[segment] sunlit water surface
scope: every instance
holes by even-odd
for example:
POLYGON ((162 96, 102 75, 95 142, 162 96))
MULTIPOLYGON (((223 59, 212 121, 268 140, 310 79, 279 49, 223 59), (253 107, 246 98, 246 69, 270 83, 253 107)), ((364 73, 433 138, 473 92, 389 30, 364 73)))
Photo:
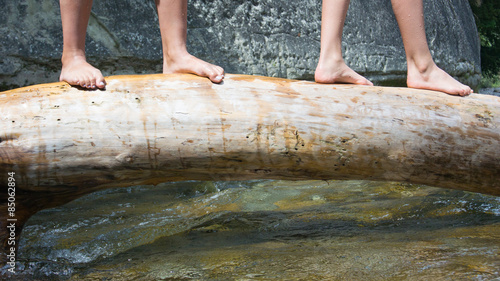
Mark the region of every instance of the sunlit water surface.
POLYGON ((105 190, 83 197, 64 206, 40 212, 30 219, 23 231, 17 266, 18 272, 11 280, 326 280, 500 280, 500 198, 458 191, 395 183, 358 181, 246 181, 242 182, 186 182, 105 190))

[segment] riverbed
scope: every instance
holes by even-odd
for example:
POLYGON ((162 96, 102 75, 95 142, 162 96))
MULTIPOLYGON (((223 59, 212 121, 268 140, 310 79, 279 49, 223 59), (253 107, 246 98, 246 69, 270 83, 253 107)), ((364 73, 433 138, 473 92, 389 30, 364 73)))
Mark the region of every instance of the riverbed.
POLYGON ((236 182, 189 182, 167 183, 156 186, 139 186, 106 190, 90 194, 60 207, 39 212, 29 220, 22 233, 17 265, 18 273, 12 280, 498 280, 500 276, 500 197, 402 183, 359 181, 279 181, 261 180, 236 182))

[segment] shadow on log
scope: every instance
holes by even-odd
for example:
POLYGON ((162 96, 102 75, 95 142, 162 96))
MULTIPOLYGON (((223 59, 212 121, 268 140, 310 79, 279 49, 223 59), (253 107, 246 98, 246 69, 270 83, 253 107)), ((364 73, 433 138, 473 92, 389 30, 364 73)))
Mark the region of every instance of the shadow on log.
POLYGON ((5 231, 10 218, 16 220, 15 237, 19 238, 22 226, 31 215, 42 209, 58 206, 91 192, 105 188, 187 180, 308 179, 357 179, 408 182, 500 196, 500 97, 475 94, 462 98, 431 91, 396 88, 343 85, 324 85, 308 82, 254 76, 228 75, 222 84, 213 84, 207 79, 191 75, 109 76, 106 90, 84 91, 60 82, 33 86, 0 93, 0 185, 4 187, 1 196, 0 238, 8 252, 11 232, 5 231), (15 182, 15 212, 8 212, 8 182, 15 182))

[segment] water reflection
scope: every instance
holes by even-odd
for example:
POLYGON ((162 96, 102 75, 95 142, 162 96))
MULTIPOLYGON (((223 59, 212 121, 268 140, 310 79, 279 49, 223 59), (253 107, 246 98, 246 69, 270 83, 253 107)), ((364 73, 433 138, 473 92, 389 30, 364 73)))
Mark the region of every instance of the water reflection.
POLYGON ((172 280, 183 279, 220 280, 244 280, 293 279, 316 280, 335 279, 346 280, 456 280, 465 279, 488 280, 500 277, 500 198, 457 191, 394 183, 383 183, 360 181, 249 181, 245 182, 187 182, 106 190, 86 196, 61 207, 44 211, 31 218, 24 230, 21 242, 18 281, 28 277, 43 280, 172 280))

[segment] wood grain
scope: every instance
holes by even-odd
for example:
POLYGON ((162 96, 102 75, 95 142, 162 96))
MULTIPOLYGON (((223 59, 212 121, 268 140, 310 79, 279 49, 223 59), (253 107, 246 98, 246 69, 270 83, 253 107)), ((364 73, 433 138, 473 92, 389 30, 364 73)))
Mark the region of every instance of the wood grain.
MULTIPOLYGON (((116 76, 107 78, 106 90, 87 91, 61 83, 38 85, 0 93, 0 185, 7 185, 7 172, 15 172, 19 217, 28 217, 40 209, 56 206, 90 192, 104 188, 187 180, 308 179, 357 179, 406 182, 496 195, 500 195, 500 97, 475 94, 462 98, 431 91, 400 88, 345 85, 324 85, 311 82, 242 75, 227 75, 223 84, 213 84, 207 79, 185 74, 171 75, 116 76)), ((4 191, 0 198, 5 203, 7 198, 4 191)))

